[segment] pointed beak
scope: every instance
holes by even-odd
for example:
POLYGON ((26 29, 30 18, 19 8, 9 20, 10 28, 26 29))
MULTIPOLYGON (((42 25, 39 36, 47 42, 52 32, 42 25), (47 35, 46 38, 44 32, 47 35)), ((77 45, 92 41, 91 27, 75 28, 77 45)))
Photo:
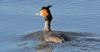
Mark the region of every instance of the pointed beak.
POLYGON ((37 16, 40 16, 40 12, 38 12, 34 14, 37 16))

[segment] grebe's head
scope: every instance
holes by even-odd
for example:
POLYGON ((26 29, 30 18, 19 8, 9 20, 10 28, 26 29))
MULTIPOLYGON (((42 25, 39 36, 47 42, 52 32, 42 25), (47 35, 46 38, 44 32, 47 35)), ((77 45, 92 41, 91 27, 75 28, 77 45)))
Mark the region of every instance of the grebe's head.
POLYGON ((52 16, 49 8, 52 6, 50 5, 46 6, 45 6, 41 8, 40 15, 46 19, 44 20, 51 21, 52 20, 52 16))

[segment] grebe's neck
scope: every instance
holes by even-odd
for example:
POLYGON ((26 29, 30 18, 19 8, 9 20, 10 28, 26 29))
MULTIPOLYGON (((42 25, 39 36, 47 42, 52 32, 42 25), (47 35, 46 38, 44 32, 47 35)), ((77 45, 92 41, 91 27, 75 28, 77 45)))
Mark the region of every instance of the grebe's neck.
POLYGON ((51 25, 50 27, 51 23, 50 21, 45 21, 44 31, 46 32, 50 32, 51 30, 51 25))

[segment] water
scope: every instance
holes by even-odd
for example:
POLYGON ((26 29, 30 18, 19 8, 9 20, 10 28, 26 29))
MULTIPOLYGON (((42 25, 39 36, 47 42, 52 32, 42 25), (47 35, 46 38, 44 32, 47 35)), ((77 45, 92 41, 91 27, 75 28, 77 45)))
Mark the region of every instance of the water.
POLYGON ((99 21, 100 14, 99 16, 100 10, 100 1, 98 0, 64 0, 46 0, 39 0, 41 1, 35 0, 0 0, 0 52, 36 52, 37 50, 40 51, 42 50, 42 52, 48 51, 48 52, 52 51, 53 52, 87 52, 100 52, 100 31, 100 19, 99 21), (65 35, 72 40, 65 43, 59 44, 51 44, 41 43, 40 40, 43 33, 41 30, 43 29, 44 22, 42 17, 40 16, 36 16, 35 13, 39 12, 40 8, 43 6, 49 5, 50 4, 54 6, 50 8, 53 16, 52 27, 53 30, 55 30, 54 32, 60 33, 65 35), (42 47, 44 48, 41 48, 42 47))

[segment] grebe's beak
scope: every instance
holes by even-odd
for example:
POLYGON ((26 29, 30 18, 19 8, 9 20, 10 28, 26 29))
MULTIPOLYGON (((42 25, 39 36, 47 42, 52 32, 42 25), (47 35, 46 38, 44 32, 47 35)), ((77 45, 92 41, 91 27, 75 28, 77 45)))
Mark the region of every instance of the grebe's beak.
POLYGON ((40 12, 38 12, 34 14, 37 16, 40 16, 40 12))
POLYGON ((47 9, 44 9, 39 12, 35 13, 36 16, 40 16, 45 17, 48 15, 47 9))
POLYGON ((40 16, 44 17, 44 18, 48 16, 48 12, 47 9, 43 9, 39 12, 35 13, 36 16, 40 16))

